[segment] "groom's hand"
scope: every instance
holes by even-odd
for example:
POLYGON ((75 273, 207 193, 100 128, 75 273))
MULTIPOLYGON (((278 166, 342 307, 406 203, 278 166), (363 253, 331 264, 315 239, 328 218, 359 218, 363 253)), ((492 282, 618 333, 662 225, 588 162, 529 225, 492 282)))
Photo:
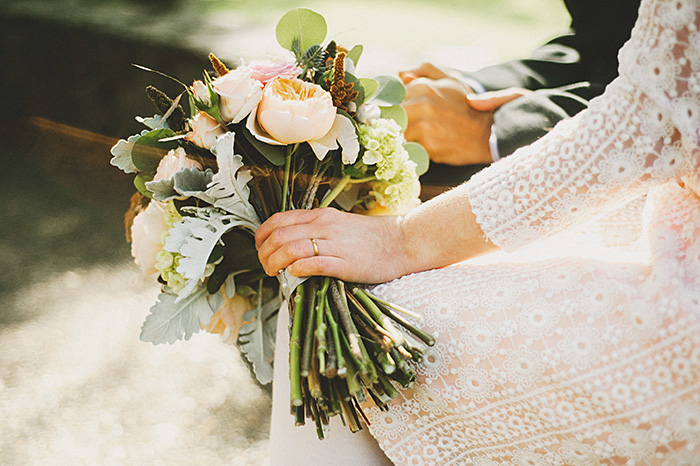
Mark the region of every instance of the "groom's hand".
POLYGON ((408 116, 408 127, 405 133, 406 140, 419 142, 427 151, 432 161, 452 165, 487 164, 493 161, 489 143, 494 112, 501 105, 528 92, 523 89, 510 89, 477 95, 469 87, 446 71, 428 63, 416 69, 399 73, 406 86, 407 95, 403 104, 408 116))

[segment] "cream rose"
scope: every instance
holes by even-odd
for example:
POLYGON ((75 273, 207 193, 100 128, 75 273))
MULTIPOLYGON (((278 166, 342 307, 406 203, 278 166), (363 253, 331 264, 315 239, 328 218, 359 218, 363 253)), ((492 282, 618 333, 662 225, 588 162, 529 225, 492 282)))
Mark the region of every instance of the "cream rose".
POLYGON ((200 80, 198 80, 193 82, 191 89, 193 95, 195 99, 199 100, 207 106, 211 106, 211 101, 208 88, 206 84, 200 80))
POLYGON ((210 150, 216 143, 217 137, 226 133, 226 130, 214 119, 204 112, 199 112, 189 122, 189 127, 190 131, 186 137, 187 140, 200 147, 210 150))
POLYGON ((260 101, 262 93, 262 83, 252 77, 254 71, 247 67, 242 67, 230 71, 212 82, 212 86, 216 92, 220 96, 219 105, 219 113, 225 122, 237 123, 242 120, 257 106, 260 101))
POLYGON ((297 78, 291 79, 277 78, 266 85, 257 112, 258 123, 272 138, 284 144, 292 144, 319 139, 328 133, 335 121, 336 111, 330 94, 318 85, 305 82, 297 78))
POLYGON ((157 168, 153 181, 157 181, 170 179, 175 173, 184 168, 202 168, 201 164, 194 160, 188 158, 184 148, 179 147, 170 151, 162 158, 157 168))
POLYGON ((151 201, 146 208, 135 217, 131 229, 132 240, 131 245, 131 253, 134 258, 135 263, 140 267, 145 277, 159 273, 156 267, 158 253, 162 250, 163 245, 161 241, 164 232, 167 228, 165 221, 165 210, 164 205, 156 201, 151 201))

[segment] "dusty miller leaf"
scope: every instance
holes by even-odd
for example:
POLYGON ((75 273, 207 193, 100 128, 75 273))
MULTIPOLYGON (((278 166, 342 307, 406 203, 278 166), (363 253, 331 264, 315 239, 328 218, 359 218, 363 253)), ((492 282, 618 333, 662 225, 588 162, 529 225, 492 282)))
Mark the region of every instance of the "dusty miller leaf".
POLYGON ((151 342, 155 344, 172 343, 183 338, 187 341, 192 335, 200 330, 200 324, 206 325, 209 321, 215 310, 221 306, 222 299, 220 295, 209 295, 205 288, 201 288, 183 300, 177 303, 177 296, 167 293, 160 293, 158 302, 150 309, 151 313, 146 319, 142 327, 140 339, 145 342, 151 342))
POLYGON ((130 136, 127 140, 121 139, 111 148, 110 152, 114 157, 110 160, 110 164, 119 168, 126 173, 135 173, 139 171, 132 161, 132 151, 135 143, 141 136, 146 134, 149 130, 145 130, 139 134, 130 136))
POLYGON ((239 170, 244 166, 242 157, 234 152, 234 143, 235 133, 229 132, 217 139, 213 152, 216 156, 219 169, 218 173, 214 175, 206 194, 214 200, 213 205, 230 213, 238 216, 249 221, 256 226, 260 226, 260 221, 255 210, 249 201, 250 191, 247 183, 253 178, 248 170, 239 170))
POLYGON ((205 193, 210 182, 212 181, 213 173, 210 168, 204 171, 194 168, 183 168, 174 174, 172 178, 156 181, 146 183, 146 187, 153 193, 153 198, 164 203, 172 199, 180 199, 190 197, 196 197, 212 204, 213 200, 205 193))
MULTIPOLYGON (((247 312, 244 316, 244 321, 251 321, 241 327, 238 341, 240 350, 251 363, 256 377, 261 384, 266 384, 272 382, 277 314, 282 301, 278 293, 275 297, 262 304, 261 297, 255 308, 247 312)), ((262 297, 262 280, 258 294, 258 296, 262 297)))
POLYGON ((210 208, 189 208, 188 211, 193 212, 198 216, 192 217, 183 217, 181 222, 173 226, 165 243, 165 250, 182 254, 177 270, 186 280, 185 288, 178 294, 177 303, 191 294, 203 278, 208 261, 214 247, 219 243, 222 236, 232 228, 241 227, 247 228, 253 231, 255 225, 235 215, 227 215, 210 208))

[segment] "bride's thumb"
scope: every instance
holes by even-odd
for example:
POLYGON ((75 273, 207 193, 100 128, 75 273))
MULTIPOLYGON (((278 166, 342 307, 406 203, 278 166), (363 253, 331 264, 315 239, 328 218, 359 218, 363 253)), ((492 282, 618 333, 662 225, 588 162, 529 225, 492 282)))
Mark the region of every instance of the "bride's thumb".
POLYGON ((532 92, 532 91, 522 88, 516 88, 514 87, 496 91, 491 91, 480 94, 471 94, 467 95, 467 102, 472 109, 479 111, 494 111, 506 103, 516 99, 532 92))

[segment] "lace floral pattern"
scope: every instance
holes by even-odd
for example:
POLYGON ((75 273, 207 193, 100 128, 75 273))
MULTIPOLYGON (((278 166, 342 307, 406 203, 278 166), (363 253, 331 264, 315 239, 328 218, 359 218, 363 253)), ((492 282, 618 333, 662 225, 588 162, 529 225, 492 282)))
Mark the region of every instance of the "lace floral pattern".
POLYGON ((392 403, 390 414, 367 408, 372 433, 395 465, 429 464, 495 466, 698 465, 700 460, 700 86, 697 75, 700 68, 700 5, 697 1, 655 0, 642 2, 639 21, 621 53, 621 76, 583 113, 558 125, 548 136, 477 175, 467 186, 472 208, 489 240, 514 253, 484 262, 473 261, 410 276, 376 287, 374 292, 425 315, 421 324, 437 336, 437 344, 426 355, 426 364, 417 367, 418 385, 405 391, 392 403), (574 226, 612 209, 618 209, 604 219, 582 224, 579 237, 590 250, 571 256, 561 239, 574 226), (600 251, 626 249, 625 261, 600 251), (564 249, 559 257, 550 257, 552 249, 564 249))

